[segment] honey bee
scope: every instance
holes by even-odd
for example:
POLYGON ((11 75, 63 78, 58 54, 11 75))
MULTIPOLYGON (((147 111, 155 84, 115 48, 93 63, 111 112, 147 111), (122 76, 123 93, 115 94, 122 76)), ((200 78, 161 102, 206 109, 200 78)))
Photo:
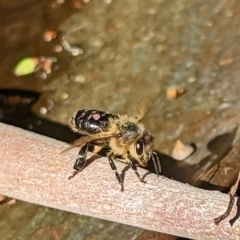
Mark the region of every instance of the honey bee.
POLYGON ((153 151, 154 143, 154 138, 149 131, 145 129, 144 125, 140 123, 141 117, 140 115, 133 117, 129 117, 125 115, 115 115, 102 111, 89 109, 91 110, 82 109, 76 112, 70 119, 70 126, 74 132, 79 132, 82 136, 74 142, 73 147, 80 147, 79 153, 73 168, 76 171, 68 178, 70 179, 83 169, 86 162, 87 151, 90 145, 94 145, 94 153, 98 152, 103 148, 107 147, 109 150, 107 154, 108 160, 116 180, 121 186, 121 191, 123 191, 123 182, 114 162, 116 160, 123 162, 130 166, 140 181, 143 182, 143 180, 138 172, 137 166, 146 167, 151 159, 153 162, 156 174, 159 176, 161 169, 160 161, 157 153, 153 151))

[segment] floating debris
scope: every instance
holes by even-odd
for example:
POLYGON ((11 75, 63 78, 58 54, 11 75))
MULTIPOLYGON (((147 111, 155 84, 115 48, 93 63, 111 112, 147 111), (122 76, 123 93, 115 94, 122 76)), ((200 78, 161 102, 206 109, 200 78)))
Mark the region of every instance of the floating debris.
POLYGON ((196 81, 196 77, 192 76, 191 76, 186 80, 190 83, 192 83, 196 81))
POLYGON ((83 75, 75 75, 77 76, 73 77, 73 81, 77 83, 83 83, 87 80, 86 79, 83 75))
POLYGON ((172 99, 176 99, 182 95, 185 91, 183 87, 179 87, 173 86, 167 89, 167 97, 172 99))
POLYGON ((61 52, 62 50, 62 46, 60 45, 56 45, 53 50, 55 52, 61 52))
POLYGON ((63 48, 73 56, 78 56, 79 54, 83 54, 83 49, 80 48, 75 46, 71 46, 66 39, 65 36, 62 36, 61 40, 61 44, 63 48))
POLYGON ((48 78, 48 76, 46 72, 42 72, 37 76, 44 80, 48 78))
POLYGON ((176 143, 172 152, 172 157, 176 160, 181 161, 187 158, 195 151, 194 147, 188 144, 184 144, 182 141, 178 140, 176 143))
POLYGON ((52 70, 52 67, 53 63, 57 62, 57 58, 55 57, 47 57, 41 56, 39 59, 39 64, 37 66, 37 70, 38 70, 42 69, 45 73, 46 71, 46 74, 50 74, 52 70))
POLYGON ((47 108, 43 107, 42 106, 39 110, 40 113, 44 115, 47 113, 47 108))
POLYGON ((43 39, 47 42, 49 42, 53 40, 57 37, 57 32, 52 30, 49 30, 45 31, 43 35, 43 39))
POLYGON ((222 59, 219 61, 219 65, 221 66, 226 65, 233 63, 234 59, 232 58, 224 58, 226 59, 222 59))
POLYGON ((44 103, 45 106, 44 107, 40 107, 39 110, 40 113, 44 115, 48 113, 47 112, 53 108, 54 106, 54 101, 53 100, 48 98, 46 101, 45 105, 44 103))
POLYGON ((212 21, 208 21, 207 20, 206 25, 210 27, 213 26, 213 22, 212 21))
POLYGON ((69 97, 68 93, 65 92, 60 94, 61 99, 65 100, 66 99, 69 97))

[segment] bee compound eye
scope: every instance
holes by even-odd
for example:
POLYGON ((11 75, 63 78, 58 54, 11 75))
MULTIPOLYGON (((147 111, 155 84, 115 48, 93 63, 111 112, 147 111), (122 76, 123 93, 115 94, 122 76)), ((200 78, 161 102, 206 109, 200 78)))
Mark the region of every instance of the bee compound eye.
POLYGON ((136 143, 135 146, 137 155, 139 155, 139 156, 143 154, 144 148, 144 143, 143 139, 139 139, 136 143))

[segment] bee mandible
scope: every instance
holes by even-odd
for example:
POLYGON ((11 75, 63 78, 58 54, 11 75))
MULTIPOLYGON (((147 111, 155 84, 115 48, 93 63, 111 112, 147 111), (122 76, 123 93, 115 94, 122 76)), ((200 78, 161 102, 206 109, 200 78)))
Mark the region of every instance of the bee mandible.
POLYGON ((160 160, 157 153, 153 151, 154 143, 154 138, 140 121, 139 117, 129 117, 126 115, 115 115, 102 111, 90 109, 84 109, 76 112, 70 119, 70 126, 74 132, 79 132, 82 136, 72 145, 80 148, 77 159, 73 167, 75 171, 69 178, 70 179, 83 169, 86 162, 87 151, 90 145, 94 145, 94 152, 97 153, 103 148, 107 147, 109 150, 107 154, 108 160, 111 168, 117 181, 121 186, 121 191, 123 191, 123 182, 114 162, 116 160, 123 162, 130 166, 140 181, 143 182, 143 180, 138 172, 137 166, 146 167, 151 159, 153 162, 156 174, 159 176, 161 169, 160 160))

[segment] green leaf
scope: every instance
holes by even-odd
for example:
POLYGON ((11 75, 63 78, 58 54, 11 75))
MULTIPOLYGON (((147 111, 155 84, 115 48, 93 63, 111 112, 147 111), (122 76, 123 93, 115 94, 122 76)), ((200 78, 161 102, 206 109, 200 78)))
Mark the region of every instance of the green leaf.
POLYGON ((29 57, 25 58, 24 58, 18 62, 13 71, 13 74, 16 76, 22 76, 30 74, 34 72, 38 63, 38 58, 34 58, 29 57))

